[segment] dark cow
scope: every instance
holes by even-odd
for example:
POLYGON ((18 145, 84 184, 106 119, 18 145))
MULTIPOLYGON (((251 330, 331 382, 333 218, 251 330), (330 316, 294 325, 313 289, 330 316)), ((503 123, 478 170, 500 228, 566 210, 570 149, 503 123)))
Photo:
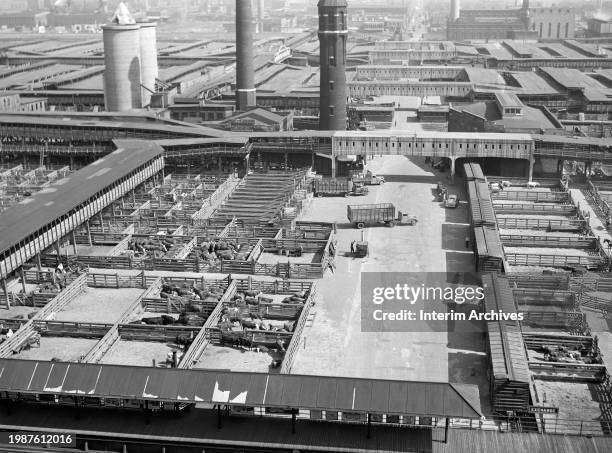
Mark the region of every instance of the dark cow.
POLYGON ((163 325, 162 317, 161 316, 159 317, 145 317, 141 319, 142 322, 148 325, 163 325))

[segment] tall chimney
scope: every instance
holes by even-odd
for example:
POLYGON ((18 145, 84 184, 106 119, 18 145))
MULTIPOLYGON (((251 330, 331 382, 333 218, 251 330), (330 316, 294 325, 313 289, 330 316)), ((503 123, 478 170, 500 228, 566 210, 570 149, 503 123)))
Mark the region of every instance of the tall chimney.
POLYGON ((264 0, 258 0, 257 3, 257 25, 258 31, 259 33, 263 33, 263 23, 264 11, 265 7, 264 4, 264 0))
POLYGON ((253 22, 252 5, 251 0, 236 0, 236 106, 238 110, 245 110, 256 105, 256 93, 254 81, 254 63, 253 40, 253 22))
POLYGON ((528 10, 530 6, 529 4, 529 0, 523 0, 522 9, 524 10, 528 10))
POLYGON ((451 3, 450 20, 454 22, 455 21, 459 19, 460 15, 460 0, 451 0, 451 3))
POLYGON ((345 67, 346 67, 346 44, 348 32, 347 25, 347 0, 319 0, 318 4, 319 26, 318 34, 320 47, 320 130, 346 130, 346 113, 347 91, 345 67))

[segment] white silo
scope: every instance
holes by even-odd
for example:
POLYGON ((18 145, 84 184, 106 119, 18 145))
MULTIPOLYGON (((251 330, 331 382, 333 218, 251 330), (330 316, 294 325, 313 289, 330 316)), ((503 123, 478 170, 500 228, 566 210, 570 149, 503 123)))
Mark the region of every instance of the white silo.
POLYGON ((156 36, 156 23, 152 22, 143 22, 138 24, 140 25, 140 55, 141 69, 142 91, 142 106, 150 105, 151 93, 155 91, 155 82, 158 77, 158 66, 156 36))
POLYGON ((140 26, 136 24, 123 25, 114 24, 102 26, 105 60, 104 82, 105 104, 107 111, 123 111, 142 108, 142 101, 140 47, 140 26))
POLYGON ((136 24, 124 3, 120 2, 114 14, 110 24, 102 26, 105 61, 104 83, 105 101, 106 111, 123 111, 142 108, 142 102, 140 44, 140 25, 136 24))

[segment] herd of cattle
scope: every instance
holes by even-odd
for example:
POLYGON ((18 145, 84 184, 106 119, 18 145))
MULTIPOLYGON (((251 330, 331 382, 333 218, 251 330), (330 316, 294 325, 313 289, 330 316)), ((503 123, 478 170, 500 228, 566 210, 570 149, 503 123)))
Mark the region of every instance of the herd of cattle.
POLYGON ((206 290, 200 289, 193 285, 190 286, 186 284, 178 285, 171 285, 163 282, 160 293, 160 298, 179 303, 184 309, 179 313, 178 320, 173 316, 165 314, 153 317, 144 317, 130 324, 167 325, 180 325, 187 326, 202 327, 208 317, 203 312, 209 309, 210 305, 218 303, 223 295, 224 291, 221 287, 212 287, 206 290))
MULTIPOLYGON (((206 262, 213 262, 219 260, 234 260, 245 261, 248 257, 252 248, 248 243, 237 243, 233 241, 219 240, 214 240, 197 245, 192 251, 190 255, 206 262)), ((127 245, 127 249, 120 253, 131 258, 143 258, 151 256, 154 258, 161 258, 165 257, 169 250, 173 247, 180 244, 177 240, 163 236, 151 239, 145 238, 131 239, 127 245)))
POLYGON ((202 243, 194 248, 193 253, 200 259, 208 262, 218 260, 234 260, 245 261, 249 256, 251 249, 248 243, 237 243, 233 241, 219 240, 213 240, 213 241, 202 243))
POLYGON ((544 354, 544 361, 551 362, 567 363, 586 364, 598 364, 602 363, 601 355, 597 352, 594 353, 592 348, 578 347, 573 349, 562 346, 547 346, 545 345, 540 348, 544 354))
POLYGON ((126 252, 133 252, 133 256, 141 256, 139 257, 151 256, 154 258, 162 258, 173 246, 177 245, 177 240, 163 236, 159 236, 152 239, 146 238, 133 238, 128 241, 126 252))

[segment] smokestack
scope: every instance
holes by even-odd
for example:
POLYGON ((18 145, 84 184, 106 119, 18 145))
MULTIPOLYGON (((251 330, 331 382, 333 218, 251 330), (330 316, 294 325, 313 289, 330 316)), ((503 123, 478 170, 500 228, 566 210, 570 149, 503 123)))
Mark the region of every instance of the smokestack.
POLYGON ((254 63, 253 40, 253 22, 252 5, 251 0, 236 0, 236 106, 238 110, 245 110, 256 105, 256 92, 254 82, 254 63))
POLYGON ((320 46, 320 122, 319 126, 321 130, 346 130, 346 111, 347 93, 345 68, 346 64, 346 42, 348 33, 347 24, 347 0, 319 0, 318 4, 319 26, 318 34, 320 46))
POLYGON ((156 37, 156 23, 152 22, 144 22, 140 24, 140 53, 141 69, 142 91, 142 106, 149 106, 152 92, 155 92, 155 83, 158 76, 158 67, 156 37))
POLYGON ((136 24, 133 18, 123 3, 120 3, 110 23, 103 26, 103 38, 105 61, 104 83, 105 105, 107 111, 114 111, 118 112, 142 108, 140 41, 140 25, 136 24))
POLYGON ((257 0, 257 23, 258 33, 263 33, 263 26, 264 8, 265 8, 264 4, 264 0, 257 0))
POLYGON ((450 20, 454 22, 455 21, 459 19, 460 15, 460 0, 451 0, 451 4, 450 2, 451 7, 450 16, 450 20))
POLYGON ((524 10, 528 10, 530 6, 529 4, 529 0, 523 0, 523 2, 522 9, 524 10))

